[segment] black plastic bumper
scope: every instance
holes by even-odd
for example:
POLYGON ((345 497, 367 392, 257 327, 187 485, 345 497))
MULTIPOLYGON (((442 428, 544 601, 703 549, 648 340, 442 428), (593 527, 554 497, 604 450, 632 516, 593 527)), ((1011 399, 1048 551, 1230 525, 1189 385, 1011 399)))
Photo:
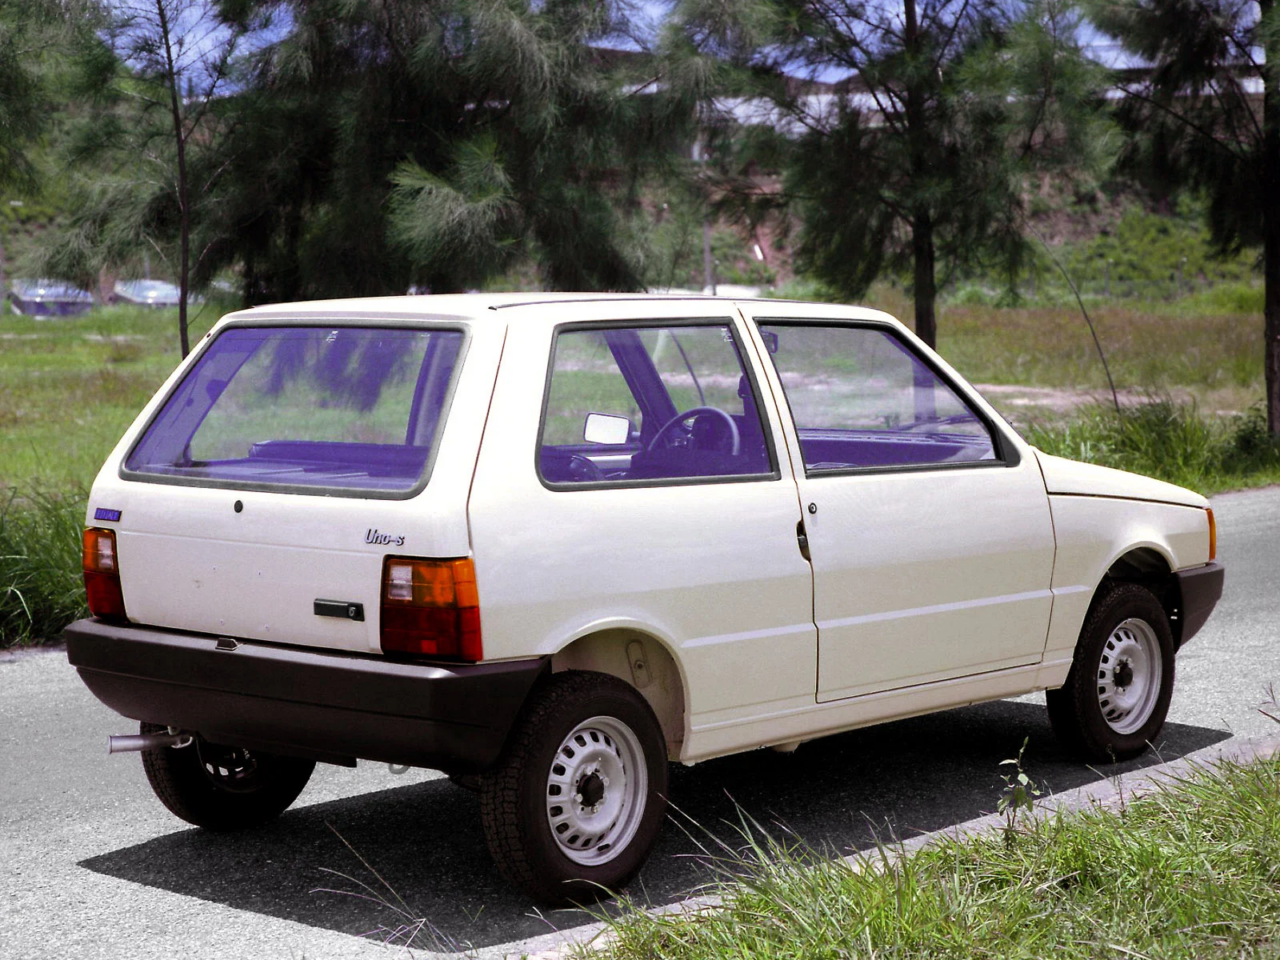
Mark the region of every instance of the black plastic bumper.
POLYGON ((1178 642, 1180 646, 1192 638, 1206 622, 1222 595, 1224 579, 1224 568, 1218 562, 1211 562, 1204 566, 1176 572, 1180 591, 1180 615, 1181 627, 1178 642))
POLYGON ((113 625, 90 619, 76 622, 65 630, 69 660, 97 699, 128 718, 192 730, 215 742, 338 763, 356 758, 441 769, 449 773, 477 773, 496 762, 511 726, 535 682, 550 667, 547 659, 536 659, 463 665, 407 663, 360 655, 276 646, 249 641, 233 643, 213 637, 128 625, 113 625))

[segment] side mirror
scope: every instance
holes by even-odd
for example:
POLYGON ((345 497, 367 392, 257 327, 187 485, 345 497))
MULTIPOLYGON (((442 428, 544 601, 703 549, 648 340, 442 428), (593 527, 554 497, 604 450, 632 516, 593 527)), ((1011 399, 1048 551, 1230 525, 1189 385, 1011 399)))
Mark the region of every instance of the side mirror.
POLYGON ((585 442, 595 444, 618 445, 626 443, 629 439, 633 430, 632 424, 629 418, 599 413, 589 413, 585 420, 583 438, 585 442))
POLYGON ((775 332, 761 330, 760 335, 764 342, 769 353, 774 354, 778 353, 780 343, 778 334, 775 332))

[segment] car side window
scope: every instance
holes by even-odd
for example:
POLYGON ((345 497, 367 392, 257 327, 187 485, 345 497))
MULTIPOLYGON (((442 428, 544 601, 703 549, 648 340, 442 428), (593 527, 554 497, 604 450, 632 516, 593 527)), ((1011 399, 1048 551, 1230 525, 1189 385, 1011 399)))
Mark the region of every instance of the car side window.
POLYGON ((559 484, 674 480, 679 479, 763 477, 775 473, 754 390, 736 335, 729 321, 700 323, 598 326, 560 330, 556 335, 541 430, 538 464, 544 482, 559 484))
POLYGON ((760 321, 760 328, 782 383, 799 436, 807 474, 866 468, 913 467, 1000 460, 989 428, 976 412, 903 341, 885 328, 846 325, 790 324, 780 321, 760 321))

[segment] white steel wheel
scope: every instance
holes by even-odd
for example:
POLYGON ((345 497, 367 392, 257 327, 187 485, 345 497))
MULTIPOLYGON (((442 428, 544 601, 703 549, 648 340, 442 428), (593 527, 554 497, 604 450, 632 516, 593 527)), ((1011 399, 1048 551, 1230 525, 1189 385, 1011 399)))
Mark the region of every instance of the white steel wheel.
POLYGON ((540 902, 549 905, 583 904, 625 887, 645 861, 657 837, 665 813, 668 778, 666 741, 655 713, 639 692, 618 678, 589 671, 563 671, 543 680, 530 696, 497 765, 480 776, 481 819, 489 849, 501 872, 540 902))
POLYGON ((1160 694, 1162 674, 1162 656, 1159 642, 1151 625, 1140 618, 1128 618, 1118 625, 1104 643, 1098 667, 1097 690, 1099 705, 1106 723, 1119 734, 1131 734, 1141 729, 1151 716, 1160 694))
POLYGON ((643 751, 635 733, 624 723, 613 717, 597 716, 583 721, 563 740, 554 757, 546 782, 546 814, 553 836, 561 852, 573 862, 587 866, 603 864, 615 858, 633 840, 643 816, 648 790, 648 777, 643 751))
POLYGON ((1115 762, 1139 756, 1154 743, 1167 715, 1174 683, 1175 649, 1167 613, 1156 595, 1144 585, 1129 583, 1104 583, 1087 614, 1064 687, 1046 691, 1046 703, 1054 732, 1067 750, 1090 762, 1115 762))

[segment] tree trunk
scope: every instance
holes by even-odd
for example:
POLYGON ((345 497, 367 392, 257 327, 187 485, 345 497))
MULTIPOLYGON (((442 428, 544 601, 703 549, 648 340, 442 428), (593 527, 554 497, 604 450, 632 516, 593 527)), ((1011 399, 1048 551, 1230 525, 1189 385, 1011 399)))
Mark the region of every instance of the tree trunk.
POLYGON ((703 234, 704 286, 704 290, 713 296, 717 295, 716 280, 712 253, 711 238, 711 228, 709 219, 704 217, 702 230, 703 234))
MULTIPOLYGON (((1263 114, 1263 186, 1261 199, 1264 225, 1264 367, 1268 429, 1272 436, 1280 436, 1280 40, 1274 29, 1262 32, 1265 48, 1263 114)), ((1263 23, 1274 18, 1275 0, 1262 0, 1260 6, 1263 23)))
POLYGON ((171 32, 164 0, 155 0, 160 28, 165 49, 172 118, 174 128, 177 158, 178 197, 180 218, 179 327, 181 355, 184 359, 189 353, 188 318, 190 213, 185 158, 185 137, 180 109, 178 85, 180 80, 176 70, 172 53, 171 32))
MULTIPOLYGON (((925 111, 928 94, 927 81, 922 71, 922 60, 925 54, 917 16, 916 0, 903 0, 904 46, 907 60, 904 110, 906 121, 909 153, 912 178, 920 182, 936 172, 929 169, 928 132, 925 111)), ((932 348, 936 348, 935 279, 935 254, 932 217, 927 207, 918 207, 913 213, 911 226, 914 269, 913 291, 915 314, 915 333, 932 348)))
POLYGON ((914 217, 912 227, 912 240, 914 267, 913 293, 914 297, 915 333, 929 346, 936 349, 936 315, 935 256, 932 219, 927 212, 920 212, 914 217))

